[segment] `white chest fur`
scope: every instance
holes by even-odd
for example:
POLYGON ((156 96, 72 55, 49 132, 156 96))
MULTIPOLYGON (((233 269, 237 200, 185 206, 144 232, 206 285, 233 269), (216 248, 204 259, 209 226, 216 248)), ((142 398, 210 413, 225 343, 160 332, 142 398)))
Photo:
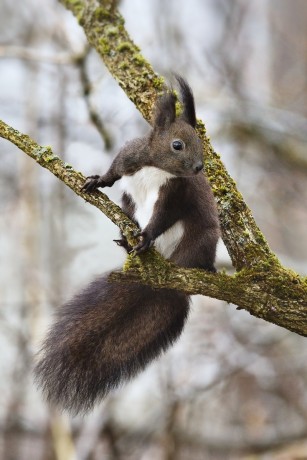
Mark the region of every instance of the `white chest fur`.
MULTIPOLYGON (((145 167, 131 176, 124 176, 121 180, 121 189, 132 197, 135 204, 135 217, 142 229, 144 229, 150 220, 153 213, 154 207, 159 195, 160 187, 167 183, 168 179, 175 177, 171 174, 154 167, 145 167)), ((155 240, 155 245, 159 252, 167 258, 171 256, 172 253, 180 241, 184 230, 182 222, 179 221, 155 240)))

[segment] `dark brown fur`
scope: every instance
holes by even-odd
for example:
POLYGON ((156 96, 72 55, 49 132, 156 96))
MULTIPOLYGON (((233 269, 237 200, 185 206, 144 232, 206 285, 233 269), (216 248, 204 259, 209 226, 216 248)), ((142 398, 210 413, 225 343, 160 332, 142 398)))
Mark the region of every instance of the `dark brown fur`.
POLYGON ((146 286, 109 283, 106 276, 95 280, 83 291, 60 309, 57 315, 57 321, 50 331, 44 344, 45 358, 38 363, 36 370, 38 381, 50 402, 74 413, 87 411, 110 391, 124 381, 129 379, 139 372, 153 359, 165 350, 181 333, 188 311, 188 298, 182 293, 165 289, 154 290, 146 286))
MULTIPOLYGON (((35 369, 36 378, 49 401, 74 413, 87 411, 111 390, 135 375, 176 340, 181 332, 189 312, 189 297, 180 291, 165 289, 156 290, 144 285, 109 283, 106 275, 95 280, 82 292, 61 308, 57 314, 57 319, 43 345, 42 356, 35 369)), ((210 187, 203 174, 198 174, 202 163, 202 147, 194 129, 196 122, 194 102, 191 90, 184 80, 178 77, 184 106, 182 117, 175 119, 175 97, 171 94, 164 95, 158 103, 152 131, 144 138, 131 141, 122 149, 105 175, 88 177, 84 187, 88 193, 101 186, 110 186, 124 175, 131 175, 145 166, 155 166, 176 176, 161 186, 151 219, 141 233, 140 242, 134 249, 139 253, 145 250, 161 235, 180 220, 184 228, 183 236, 169 259, 181 266, 202 268, 214 272, 215 254, 219 231, 216 207, 210 187), (174 151, 171 146, 175 138, 184 142, 184 151, 174 151)), ((122 198, 123 210, 135 221, 135 203, 129 194, 124 193, 122 198)), ((118 243, 131 250, 124 238, 118 243)))

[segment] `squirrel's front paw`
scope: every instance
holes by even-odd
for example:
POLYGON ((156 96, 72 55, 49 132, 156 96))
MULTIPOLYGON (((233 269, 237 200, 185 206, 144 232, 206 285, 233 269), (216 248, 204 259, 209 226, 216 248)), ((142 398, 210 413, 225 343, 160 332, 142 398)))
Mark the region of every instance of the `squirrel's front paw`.
POLYGON ((137 254, 139 254, 145 251, 150 248, 153 244, 153 242, 154 242, 146 232, 141 232, 136 235, 139 239, 139 243, 135 246, 134 245, 133 249, 137 254))
POLYGON ((106 186, 105 182, 102 178, 102 176, 97 175, 87 176, 85 183, 82 187, 82 191, 87 192, 85 193, 90 193, 96 190, 97 188, 106 186))
POLYGON ((124 236, 120 239, 114 239, 113 241, 119 246, 124 248, 127 252, 129 255, 133 250, 133 249, 128 243, 127 239, 124 236))

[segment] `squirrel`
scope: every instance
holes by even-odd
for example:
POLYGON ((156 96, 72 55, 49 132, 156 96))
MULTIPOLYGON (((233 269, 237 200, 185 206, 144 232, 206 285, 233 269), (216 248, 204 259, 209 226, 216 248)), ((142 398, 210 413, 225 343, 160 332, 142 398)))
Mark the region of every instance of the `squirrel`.
MULTIPOLYGON (((43 344, 40 357, 35 369, 35 379, 49 402, 75 414, 87 412, 113 389, 133 377, 170 346, 181 334, 189 312, 189 296, 179 290, 169 289, 156 289, 140 284, 108 281, 108 274, 103 274, 58 310, 56 319, 43 344)), ((89 176, 82 189, 89 194, 100 187, 110 187, 121 178, 122 198, 122 209, 141 229, 135 247, 131 248, 123 235, 116 242, 129 252, 133 250, 137 254, 144 252, 153 244, 163 256, 179 266, 199 268, 212 272, 216 271, 214 264, 219 231, 218 213, 213 194, 203 171, 203 150, 201 141, 196 132, 196 117, 193 93, 190 87, 182 77, 177 76, 183 108, 182 115, 176 116, 176 97, 173 92, 165 92, 157 101, 151 130, 146 136, 129 141, 118 153, 106 174, 89 176)))

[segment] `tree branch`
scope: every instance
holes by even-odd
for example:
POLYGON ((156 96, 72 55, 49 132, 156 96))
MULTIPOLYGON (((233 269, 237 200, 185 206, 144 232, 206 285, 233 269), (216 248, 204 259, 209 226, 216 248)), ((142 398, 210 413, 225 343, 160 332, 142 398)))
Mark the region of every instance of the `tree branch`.
MULTIPOLYGON (((201 270, 180 268, 163 259, 161 255, 152 249, 141 256, 129 255, 123 271, 112 274, 112 279, 130 282, 143 282, 157 288, 165 287, 179 289, 190 294, 202 294, 233 303, 248 311, 253 315, 303 335, 307 336, 307 280, 293 272, 282 267, 275 255, 271 252, 250 211, 218 156, 212 148, 203 123, 198 121, 198 132, 203 142, 206 171, 218 203, 223 238, 237 272, 232 277, 224 273, 212 274, 201 270)), ((129 37, 124 27, 124 21, 116 9, 116 2, 104 0, 97 1, 61 0, 77 17, 84 29, 89 41, 100 54, 111 73, 146 119, 150 120, 151 110, 158 93, 163 87, 163 79, 157 76, 148 62, 141 56, 140 51, 129 37)), ((137 230, 136 226, 104 193, 96 192, 90 195, 82 192, 81 188, 85 179, 83 175, 75 171, 53 154, 51 148, 40 146, 26 135, 22 134, 0 120, 0 136, 13 143, 30 156, 42 166, 48 169, 80 196, 98 208, 118 226, 130 243, 134 244, 134 234, 137 230)))

